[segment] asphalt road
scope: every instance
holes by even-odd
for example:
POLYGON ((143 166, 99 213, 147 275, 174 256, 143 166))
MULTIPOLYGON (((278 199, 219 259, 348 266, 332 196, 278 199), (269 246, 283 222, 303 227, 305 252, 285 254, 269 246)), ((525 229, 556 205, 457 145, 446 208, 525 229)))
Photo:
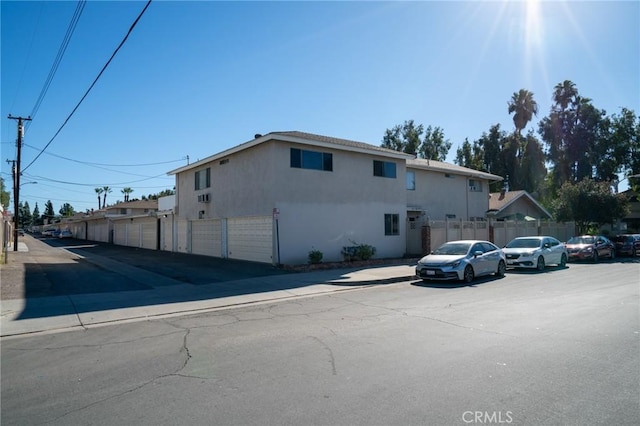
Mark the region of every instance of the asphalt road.
POLYGON ((136 277, 134 270, 150 272, 161 278, 190 285, 202 285, 256 277, 286 274, 287 271, 268 264, 225 259, 181 253, 131 248, 109 244, 72 239, 46 238, 27 235, 19 238, 29 246, 29 253, 19 253, 9 252, 9 265, 2 265, 3 284, 0 290, 0 299, 34 298, 52 296, 144 290, 152 288, 159 283, 151 281, 146 277, 136 277), (28 258, 19 260, 24 263, 12 268, 11 262, 15 256, 28 258), (128 269, 122 270, 124 264, 128 269))
POLYGON ((69 332, 2 340, 1 425, 440 425, 491 424, 547 425, 635 425, 640 423, 640 262, 623 260, 599 264, 570 264, 568 268, 536 272, 508 272, 505 278, 486 277, 469 286, 432 284, 411 281, 325 295, 217 311, 204 314, 127 323, 69 332))

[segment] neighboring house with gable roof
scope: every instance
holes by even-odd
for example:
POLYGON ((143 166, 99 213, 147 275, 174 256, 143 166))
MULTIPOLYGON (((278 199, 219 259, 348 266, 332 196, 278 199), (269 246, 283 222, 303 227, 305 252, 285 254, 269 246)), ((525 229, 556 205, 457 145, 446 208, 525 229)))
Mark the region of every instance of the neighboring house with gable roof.
POLYGON ((407 234, 421 229, 408 230, 407 223, 412 219, 425 216, 435 219, 444 219, 449 216, 461 219, 484 218, 489 206, 488 183, 501 177, 441 162, 416 159, 411 155, 360 142, 293 131, 258 135, 252 140, 169 172, 176 180, 174 218, 164 214, 164 220, 175 228, 171 249, 175 251, 281 264, 299 264, 307 262, 310 249, 320 250, 324 255, 324 262, 341 260, 341 247, 367 243, 377 249, 376 258, 398 258, 408 253, 407 234))
POLYGON ((518 220, 522 221, 547 220, 552 220, 552 215, 527 192, 523 190, 513 191, 504 191, 490 194, 488 215, 498 220, 518 220))

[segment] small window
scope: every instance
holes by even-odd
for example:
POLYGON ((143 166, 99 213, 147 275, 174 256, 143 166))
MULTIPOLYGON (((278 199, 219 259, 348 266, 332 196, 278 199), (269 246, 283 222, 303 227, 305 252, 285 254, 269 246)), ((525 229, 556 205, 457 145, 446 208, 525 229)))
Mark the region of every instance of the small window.
POLYGON ((206 169, 198 171, 195 172, 195 190, 198 190, 211 187, 210 186, 210 168, 206 168, 206 169))
POLYGON ((385 226, 385 235, 399 235, 399 214, 384 214, 385 226))
POLYGON ((120 214, 125 215, 123 214, 127 214, 127 209, 125 208, 121 208, 120 210, 120 214))
POLYGON ((229 159, 224 159, 219 161, 219 165, 223 165, 229 163, 229 159))
POLYGON ((293 168, 298 168, 328 171, 333 171, 332 160, 332 154, 328 153, 290 148, 290 166, 293 168))
POLYGON ((469 191, 472 192, 482 192, 482 182, 478 180, 470 179, 469 180, 469 191))
POLYGON ((396 178, 396 163, 392 162, 387 162, 375 160, 373 162, 373 172, 374 176, 384 177, 389 178, 396 178))
POLYGON ((409 190, 415 190, 415 172, 413 171, 407 171, 406 174, 406 189, 409 190))

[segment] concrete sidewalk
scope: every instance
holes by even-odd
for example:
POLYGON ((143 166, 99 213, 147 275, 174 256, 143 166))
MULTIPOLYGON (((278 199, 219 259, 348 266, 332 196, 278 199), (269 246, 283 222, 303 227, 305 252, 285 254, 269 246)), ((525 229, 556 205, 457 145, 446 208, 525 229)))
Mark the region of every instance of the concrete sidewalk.
MULTIPOLYGON (((3 338, 33 333, 52 332, 88 328, 118 322, 142 320, 159 317, 194 313, 258 303, 270 302, 333 292, 351 290, 366 286, 390 284, 414 279, 414 266, 409 264, 388 266, 325 270, 314 272, 275 275, 201 285, 191 285, 179 282, 172 283, 170 277, 159 281, 157 275, 126 265, 126 274, 136 274, 158 284, 147 290, 80 294, 7 300, 0 301, 0 334, 3 338)), ((6 266, 2 271, 3 286, 8 274, 6 266)), ((13 252, 8 255, 19 256, 13 252)), ((28 251, 21 245, 22 251, 28 251)))

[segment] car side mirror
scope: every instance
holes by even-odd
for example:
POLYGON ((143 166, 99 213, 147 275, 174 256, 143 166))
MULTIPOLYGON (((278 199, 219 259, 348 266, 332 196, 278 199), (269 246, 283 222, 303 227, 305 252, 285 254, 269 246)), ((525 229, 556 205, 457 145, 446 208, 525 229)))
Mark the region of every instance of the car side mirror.
POLYGON ((480 256, 484 253, 481 251, 476 251, 473 253, 474 257, 476 257, 480 256))

